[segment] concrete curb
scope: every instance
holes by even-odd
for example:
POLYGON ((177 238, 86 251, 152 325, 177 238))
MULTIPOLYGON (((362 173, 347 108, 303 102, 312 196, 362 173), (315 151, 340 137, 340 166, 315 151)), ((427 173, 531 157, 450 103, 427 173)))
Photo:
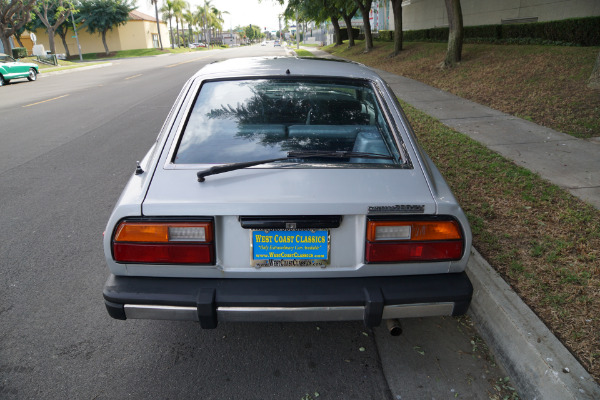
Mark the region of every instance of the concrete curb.
POLYGON ((66 69, 58 71, 52 71, 44 73, 43 70, 38 77, 41 78, 46 76, 50 76, 63 74, 68 73, 93 69, 107 67, 112 66, 113 64, 109 62, 110 63, 105 63, 88 66, 73 68, 66 69))
POLYGON ((574 399, 600 399, 600 387, 586 370, 499 275, 495 272, 485 259, 473 248, 466 272, 474 285, 474 295, 469 311, 478 331, 507 372, 521 397, 525 399, 555 399, 559 400, 574 399))

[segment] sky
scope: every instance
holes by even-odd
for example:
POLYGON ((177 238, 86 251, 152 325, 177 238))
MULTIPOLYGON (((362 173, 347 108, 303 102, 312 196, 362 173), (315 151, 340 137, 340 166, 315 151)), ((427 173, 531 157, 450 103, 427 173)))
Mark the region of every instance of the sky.
MULTIPOLYGON (((227 11, 231 14, 223 14, 224 24, 224 29, 234 28, 237 26, 258 25, 262 31, 265 27, 270 31, 275 31, 279 30, 278 15, 283 13, 285 7, 280 5, 278 1, 274 0, 263 0, 260 2, 257 0, 212 0, 211 4, 222 12, 227 11)), ((147 14, 154 16, 154 9, 149 0, 137 0, 138 10, 147 14)), ((188 0, 194 12, 198 5, 204 4, 204 0, 188 0)), ((159 0, 159 9, 164 0, 159 0)))

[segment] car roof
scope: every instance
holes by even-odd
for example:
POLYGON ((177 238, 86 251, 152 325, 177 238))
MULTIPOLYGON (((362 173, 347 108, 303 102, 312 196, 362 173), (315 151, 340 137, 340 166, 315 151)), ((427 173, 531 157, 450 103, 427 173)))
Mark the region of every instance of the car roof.
POLYGON ((252 57, 250 58, 237 58, 214 62, 202 68, 196 75, 206 79, 224 78, 272 76, 279 77, 306 76, 353 78, 376 80, 381 79, 373 70, 359 63, 343 60, 308 57, 252 57))

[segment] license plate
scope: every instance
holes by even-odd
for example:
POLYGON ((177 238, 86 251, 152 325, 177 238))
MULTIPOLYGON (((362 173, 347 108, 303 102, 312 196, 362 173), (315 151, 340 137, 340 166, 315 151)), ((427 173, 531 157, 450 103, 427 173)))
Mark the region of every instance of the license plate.
POLYGON ((330 235, 328 230, 274 230, 270 231, 262 230, 252 230, 251 237, 252 266, 257 267, 326 267, 329 263, 330 239, 330 235))

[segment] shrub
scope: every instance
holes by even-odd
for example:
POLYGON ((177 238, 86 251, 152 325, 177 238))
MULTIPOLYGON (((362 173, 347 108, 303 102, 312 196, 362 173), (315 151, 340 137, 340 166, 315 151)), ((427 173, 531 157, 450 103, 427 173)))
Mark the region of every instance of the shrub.
POLYGON ((13 58, 18 59, 27 57, 27 49, 22 47, 17 47, 19 48, 13 48, 12 50, 12 54, 13 58))
MULTIPOLYGON (((340 35, 342 39, 342 41, 344 41, 348 40, 348 36, 347 27, 346 29, 345 27, 340 29, 340 35)), ((353 36, 356 40, 358 38, 360 30, 357 28, 352 28, 353 36)))
POLYGON ((378 36, 377 39, 381 41, 394 41, 394 31, 386 30, 381 30, 378 32, 378 36))
MULTIPOLYGON (((600 46, 600 16, 592 17, 543 22, 499 25, 492 25, 470 26, 464 27, 464 38, 466 42, 509 43, 563 45, 600 46)), ((448 37, 448 28, 431 28, 421 30, 405 31, 403 37, 404 41, 446 41, 448 37)))

